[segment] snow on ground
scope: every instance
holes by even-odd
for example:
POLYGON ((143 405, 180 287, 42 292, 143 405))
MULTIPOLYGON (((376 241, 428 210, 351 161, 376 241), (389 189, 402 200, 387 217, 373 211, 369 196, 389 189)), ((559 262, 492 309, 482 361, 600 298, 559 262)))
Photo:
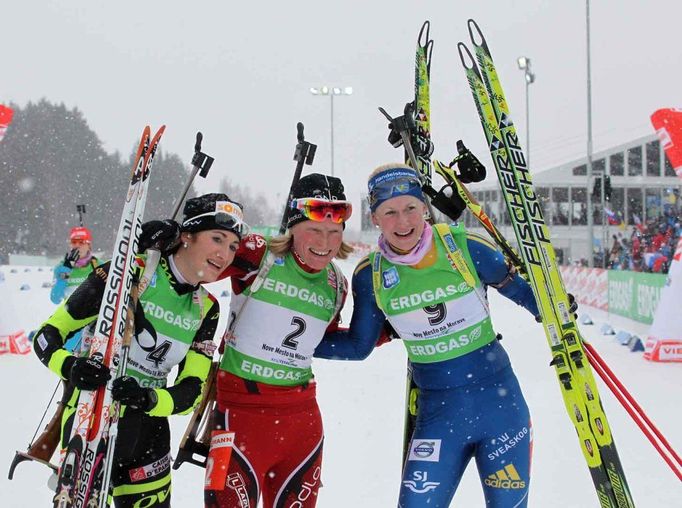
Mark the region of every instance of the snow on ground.
MULTIPOLYGON (((361 507, 395 507, 400 479, 406 356, 402 344, 394 342, 377 349, 365 362, 340 362, 316 360, 315 369, 326 435, 323 480, 318 506, 322 508, 361 507)), ((495 327, 504 335, 503 344, 507 349, 530 406, 534 428, 534 454, 530 498, 530 507, 598 507, 593 487, 573 429, 562 401, 542 328, 522 309, 491 291, 491 305, 495 327)), ((610 316, 598 310, 583 308, 595 321, 595 325, 582 327, 583 333, 610 365, 678 452, 682 452, 682 365, 647 363, 640 353, 633 353, 610 337, 600 335, 599 327, 610 316)), ((25 449, 56 383, 55 377, 32 354, 27 356, 0 356, 0 406, 6 411, 0 434, 0 460, 7 468, 16 449, 25 449)), ((601 381, 600 391, 637 507, 682 507, 682 485, 601 381)), ((47 288, 42 288, 40 281, 51 277, 49 270, 24 272, 24 267, 2 267, 7 279, 0 286, 0 321, 4 330, 11 322, 30 330, 51 312, 47 288), (19 281, 31 279, 31 289, 21 291, 19 281)), ((45 466, 25 462, 17 468, 13 482, 2 475, 0 481, 3 508, 49 506, 51 495, 45 484, 49 475, 45 466)), ((177 507, 202 507, 202 469, 185 463, 174 475, 173 505, 177 507)), ((453 506, 475 507, 484 505, 479 480, 471 463, 453 501, 453 506)), ((642 335, 646 327, 610 317, 614 327, 642 335)), ((173 417, 173 450, 183 433, 188 417, 173 417)), ((342 263, 343 269, 350 279, 355 260, 342 263)), ((350 301, 343 313, 345 322, 349 322, 352 308, 350 301)))

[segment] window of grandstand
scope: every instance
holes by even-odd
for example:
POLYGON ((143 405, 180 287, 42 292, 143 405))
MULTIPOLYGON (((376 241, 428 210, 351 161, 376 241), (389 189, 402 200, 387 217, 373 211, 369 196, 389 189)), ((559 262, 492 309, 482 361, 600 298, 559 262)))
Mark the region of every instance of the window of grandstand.
POLYGON ((605 171, 605 159, 601 158, 603 159, 598 159, 594 161, 593 162, 593 173, 598 174, 603 174, 605 171))
POLYGON ((656 177, 660 176, 660 144, 658 140, 646 143, 646 176, 651 176, 656 177))
POLYGON ((679 209, 680 199, 680 188, 663 188, 663 202, 664 212, 675 211, 676 204, 679 209))
POLYGON ((593 225, 602 225, 602 219, 604 215, 600 200, 599 198, 595 199, 593 197, 593 225))
POLYGON ((638 188, 625 188, 628 208, 628 225, 635 225, 641 222, 643 217, 642 210, 643 197, 642 196, 642 189, 638 188))
POLYGON ((628 149, 628 176, 642 176, 642 150, 641 146, 631 147, 633 148, 628 149))
POLYGON ((670 162, 667 157, 664 157, 664 176, 669 176, 673 177, 677 175, 676 174, 670 162))
POLYGON ((623 152, 617 152, 619 153, 612 154, 609 159, 610 167, 610 174, 613 176, 624 176, 624 156, 623 152))
MULTIPOLYGON (((624 194, 625 188, 612 188, 611 199, 609 203, 609 208, 616 213, 620 212, 622 214, 625 209, 625 201, 624 194)), ((622 215, 618 217, 622 219, 622 215)))
POLYGON ((586 188, 580 188, 574 187, 571 194, 572 198, 572 211, 571 215, 572 219, 572 225, 587 225, 587 195, 586 188))
POLYGON ((587 173, 587 165, 584 164, 573 168, 572 174, 575 176, 585 176, 587 173))
POLYGON ((648 188, 645 190, 646 206, 646 219, 658 217, 662 213, 661 200, 661 189, 657 188, 648 188))
POLYGON ((570 205, 567 187, 558 187, 552 189, 552 224, 559 225, 568 225, 569 219, 569 211, 570 205))

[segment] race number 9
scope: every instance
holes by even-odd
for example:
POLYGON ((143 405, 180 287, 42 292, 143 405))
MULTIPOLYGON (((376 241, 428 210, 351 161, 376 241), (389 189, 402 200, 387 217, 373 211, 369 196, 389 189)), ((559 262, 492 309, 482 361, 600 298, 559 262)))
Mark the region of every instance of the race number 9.
POLYGON ((437 325, 441 323, 445 320, 446 316, 446 308, 444 303, 440 303, 434 305, 426 306, 423 308, 429 317, 428 318, 429 324, 433 326, 437 325))

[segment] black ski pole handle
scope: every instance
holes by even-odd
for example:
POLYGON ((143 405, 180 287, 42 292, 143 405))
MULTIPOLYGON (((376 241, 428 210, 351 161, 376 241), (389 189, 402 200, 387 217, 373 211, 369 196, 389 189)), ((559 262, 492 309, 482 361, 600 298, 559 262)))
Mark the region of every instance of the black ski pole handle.
POLYGON ((293 189, 301 176, 304 164, 308 165, 312 165, 316 151, 317 145, 305 141, 304 132, 304 126, 302 122, 298 122, 296 126, 297 130, 297 143, 293 159, 297 162, 291 184, 287 194, 287 198, 281 220, 279 234, 284 234, 287 228, 288 211, 292 200, 293 189))
POLYGON ((195 152, 200 152, 201 150, 201 144, 203 139, 203 135, 199 130, 196 135, 195 148, 195 152))
POLYGON ((203 136, 201 132, 197 132, 194 149, 194 154, 191 161, 193 168, 191 173, 179 197, 174 206, 171 217, 172 219, 176 219, 182 205, 197 174, 205 179, 214 161, 214 158, 202 152, 201 151, 201 145, 203 140, 203 136))

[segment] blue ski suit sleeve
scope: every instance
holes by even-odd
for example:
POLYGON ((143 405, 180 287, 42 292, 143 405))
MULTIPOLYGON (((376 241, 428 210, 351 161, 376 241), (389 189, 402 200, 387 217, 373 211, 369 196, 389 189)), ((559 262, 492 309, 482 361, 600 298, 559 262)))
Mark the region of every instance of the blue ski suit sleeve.
MULTIPOLYGON (((368 258, 363 258, 356 267, 352 280, 352 288, 354 301, 352 318, 348 329, 326 334, 315 350, 314 357, 341 360, 362 360, 368 357, 377 343, 386 319, 384 314, 378 307, 373 293, 371 265, 368 258)), ((468 235, 467 245, 480 280, 485 285, 498 284, 507 277, 509 269, 503 255, 489 243, 476 235, 468 235)), ((511 280, 498 290, 502 295, 528 310, 533 316, 537 316, 539 312, 531 287, 517 272, 511 280)))
MULTIPOLYGON (((509 269, 502 253, 482 238, 470 234, 467 238, 467 245, 480 280, 487 285, 499 284, 508 276, 509 269)), ((517 272, 510 281, 502 287, 498 288, 498 292, 507 298, 528 310, 533 316, 537 316, 539 312, 531 287, 517 272)))
POLYGON ((67 285, 67 280, 70 273, 71 269, 61 264, 54 268, 53 273, 54 283, 50 293, 50 298, 53 304, 59 304, 64 298, 67 285))
POLYGON ((318 358, 346 360, 363 360, 372 352, 380 335, 386 319, 384 314, 378 307, 373 293, 372 280, 372 269, 369 260, 366 256, 358 264, 352 277, 353 311, 349 329, 326 334, 315 350, 314 356, 318 358))

